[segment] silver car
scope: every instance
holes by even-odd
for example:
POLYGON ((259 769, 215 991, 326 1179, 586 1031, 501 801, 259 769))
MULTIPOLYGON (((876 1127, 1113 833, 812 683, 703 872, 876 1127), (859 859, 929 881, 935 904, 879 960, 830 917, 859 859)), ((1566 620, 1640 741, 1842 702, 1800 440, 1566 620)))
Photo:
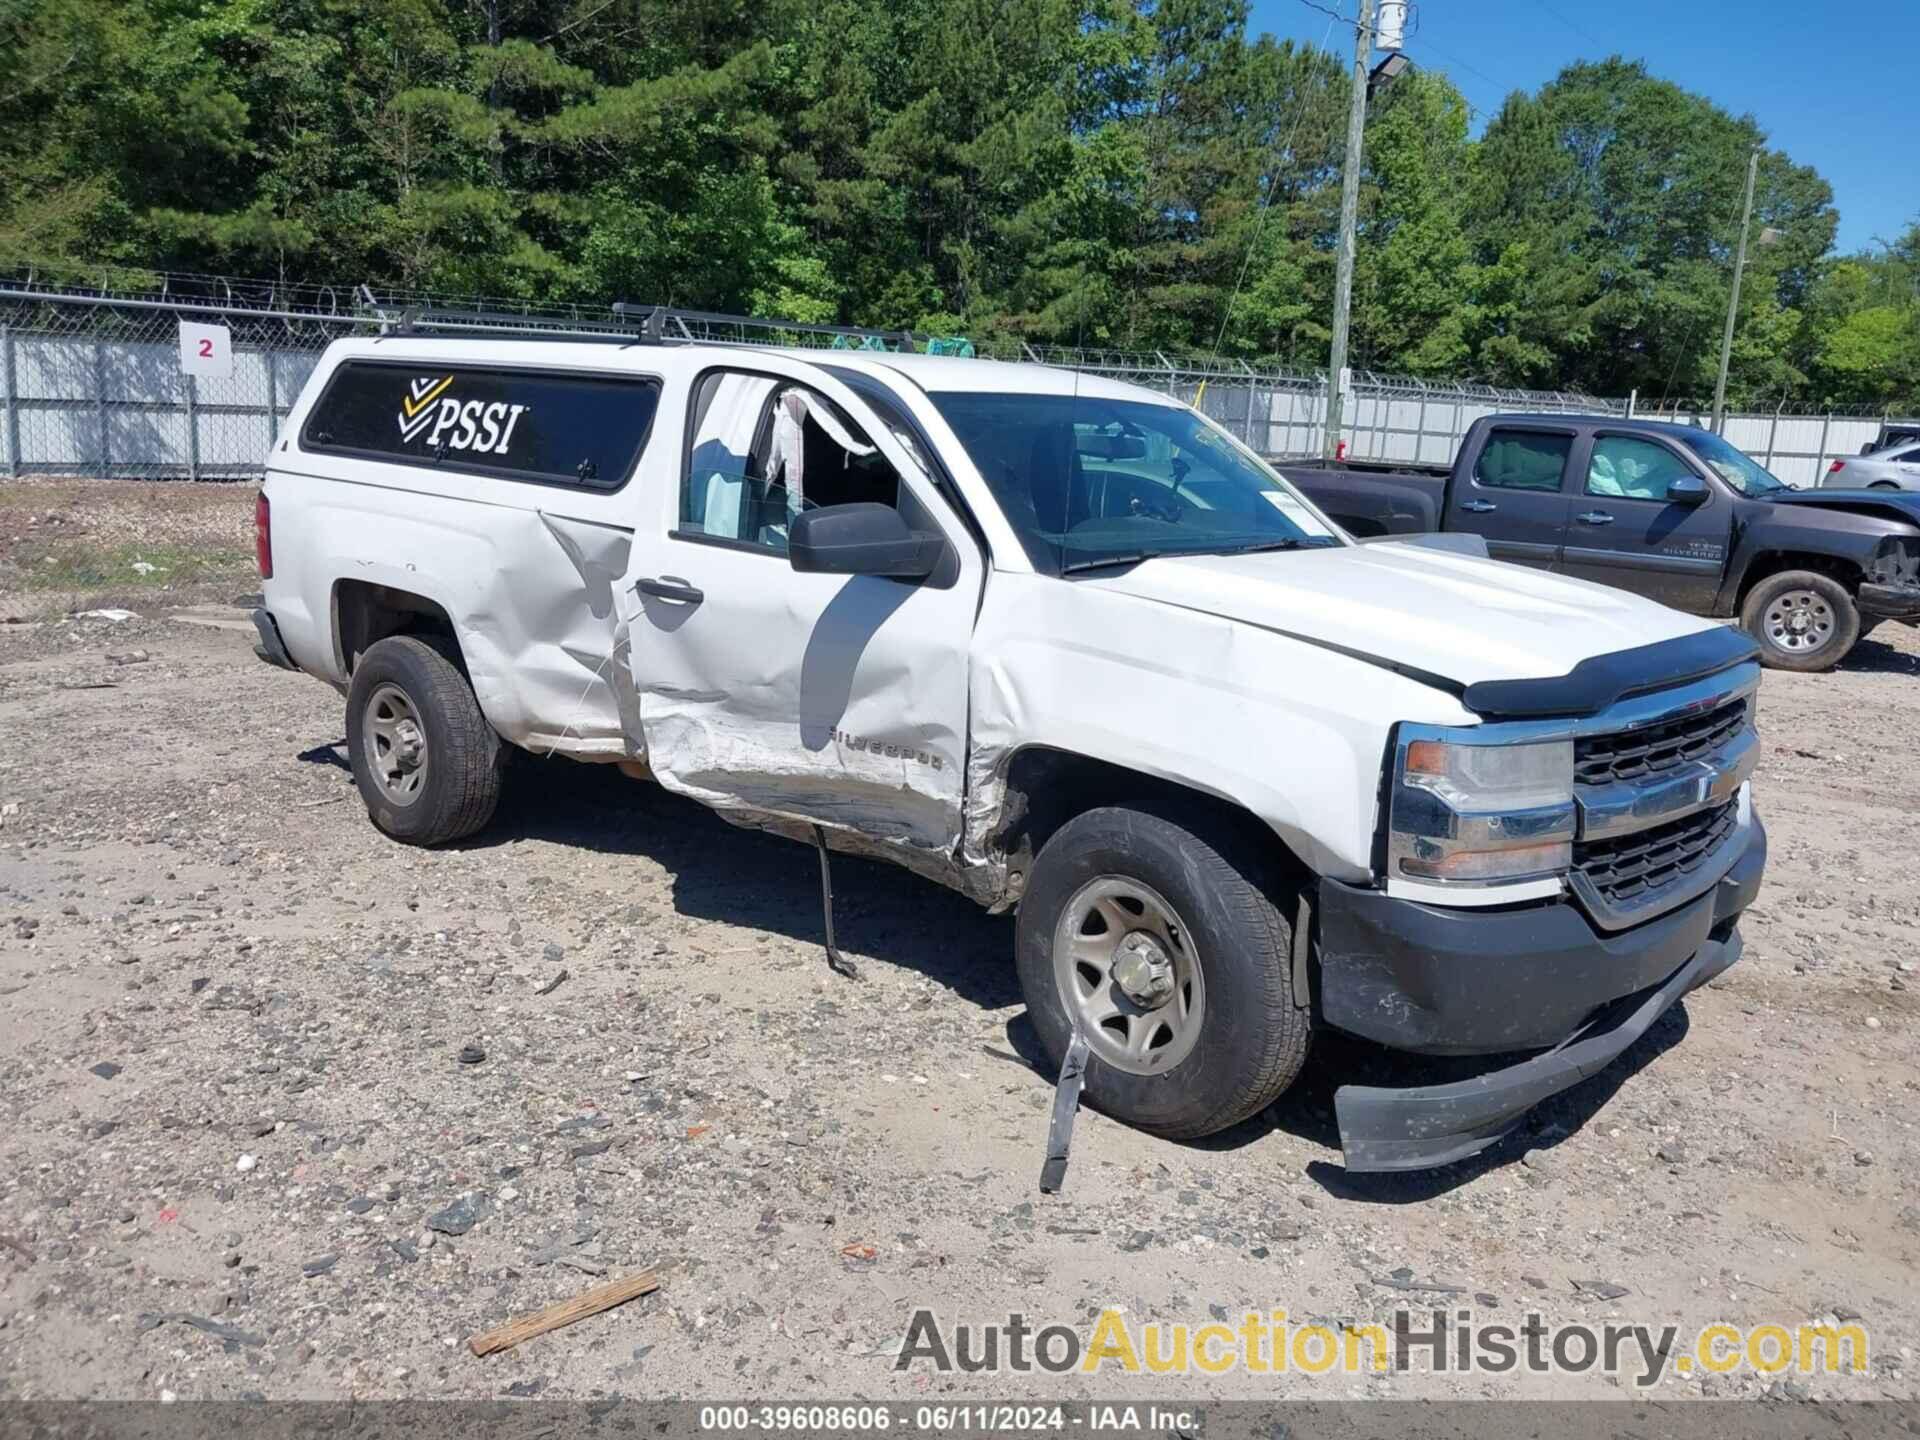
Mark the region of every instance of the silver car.
POLYGON ((1821 481, 1822 488, 1920 490, 1920 443, 1909 441, 1861 456, 1835 459, 1821 481))

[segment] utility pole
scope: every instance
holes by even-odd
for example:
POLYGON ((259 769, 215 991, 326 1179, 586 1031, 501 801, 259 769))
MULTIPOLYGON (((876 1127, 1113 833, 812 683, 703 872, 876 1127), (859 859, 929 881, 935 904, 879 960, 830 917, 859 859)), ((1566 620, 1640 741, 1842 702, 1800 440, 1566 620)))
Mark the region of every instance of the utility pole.
POLYGON ((1725 395, 1739 298, 1747 252, 1748 235, 1758 162, 1761 154, 1760 146, 1755 146, 1750 154, 1746 179, 1741 224, 1731 291, 1723 334, 1711 419, 1711 428, 1716 435, 1724 429, 1725 395))
POLYGON ((1322 456, 1329 461, 1336 459, 1343 426, 1343 382, 1348 366, 1349 324, 1357 219, 1358 194, 1362 168, 1364 135, 1373 39, 1374 0, 1359 0, 1352 78, 1352 90, 1343 173, 1342 194, 1337 248, 1335 292, 1328 381, 1328 399, 1322 456))

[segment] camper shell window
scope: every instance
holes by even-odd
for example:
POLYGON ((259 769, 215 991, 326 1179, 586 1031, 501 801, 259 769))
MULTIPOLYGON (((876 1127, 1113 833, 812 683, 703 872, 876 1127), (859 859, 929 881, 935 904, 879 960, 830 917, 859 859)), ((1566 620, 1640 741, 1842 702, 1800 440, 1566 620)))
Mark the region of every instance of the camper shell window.
POLYGON ((650 377, 581 375, 550 371, 409 362, 346 361, 333 373, 302 429, 301 446, 310 451, 356 455, 416 466, 601 491, 618 490, 631 475, 648 441, 658 404, 660 383, 650 377))

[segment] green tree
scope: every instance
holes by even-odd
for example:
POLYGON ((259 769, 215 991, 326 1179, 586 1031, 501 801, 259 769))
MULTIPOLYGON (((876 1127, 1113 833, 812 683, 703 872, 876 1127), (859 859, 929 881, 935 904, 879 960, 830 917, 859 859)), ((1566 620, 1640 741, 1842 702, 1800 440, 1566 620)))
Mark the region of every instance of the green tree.
MULTIPOLYGON (((1325 363, 1348 74, 1333 54, 1250 35, 1246 0, 0 0, 0 259, 58 279, 123 270, 187 269, 561 301, 629 299, 1089 346, 1208 350, 1304 368, 1325 363)), ((1513 94, 1474 141, 1461 97, 1441 75, 1415 72, 1373 99, 1361 200, 1353 319, 1356 363, 1379 369, 1674 399, 1703 397, 1713 384, 1748 153, 1766 140, 1758 124, 1617 57, 1572 65, 1536 92, 1513 94)), ((1836 219, 1826 181, 1777 149, 1764 149, 1730 373, 1735 403, 1920 404, 1920 226, 1858 257, 1830 254, 1836 219)))
MULTIPOLYGON (((1485 360, 1541 346, 1555 355, 1562 382, 1605 393, 1697 394, 1710 387, 1717 354, 1716 311, 1724 314, 1738 232, 1747 153, 1765 139, 1752 117, 1735 117, 1706 99, 1649 75, 1642 64, 1618 58, 1570 66, 1535 96, 1513 95, 1487 129, 1480 148, 1470 227, 1481 264, 1492 264, 1520 238, 1528 243, 1515 326, 1480 338, 1485 360)), ((1836 223, 1829 186, 1814 172, 1777 152, 1764 153, 1757 187, 1754 226, 1778 231, 1777 245, 1752 249, 1741 318, 1764 313, 1774 334, 1792 332, 1773 318, 1770 306, 1792 310, 1812 281, 1816 259, 1830 247, 1836 223)), ((1750 346, 1740 388, 1769 387, 1779 374, 1773 358, 1750 346)))
POLYGON ((1365 366, 1425 376, 1456 376, 1469 372, 1473 311, 1470 287, 1471 249, 1465 227, 1465 195, 1471 162, 1466 101, 1445 77, 1417 72, 1392 86, 1377 106, 1367 137, 1368 182, 1363 193, 1363 224, 1357 247, 1353 351, 1365 366))

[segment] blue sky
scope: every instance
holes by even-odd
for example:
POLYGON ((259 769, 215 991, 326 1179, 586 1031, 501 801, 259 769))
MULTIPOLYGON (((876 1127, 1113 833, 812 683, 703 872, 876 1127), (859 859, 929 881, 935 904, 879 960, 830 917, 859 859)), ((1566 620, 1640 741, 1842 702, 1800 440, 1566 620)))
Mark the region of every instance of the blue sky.
MULTIPOLYGON (((1851 252, 1897 236, 1909 221, 1920 218, 1920 111, 1914 110, 1915 85, 1898 74, 1920 54, 1920 0, 1849 6, 1805 0, 1607 0, 1599 5, 1567 0, 1419 0, 1407 52, 1419 65, 1446 72, 1478 111, 1490 115, 1513 89, 1534 90, 1572 61, 1618 53, 1645 61, 1653 73, 1709 97, 1733 113, 1752 113, 1774 147, 1817 169, 1832 185, 1840 218, 1838 248, 1851 252)), ((1253 0, 1251 29, 1317 46, 1328 34, 1328 15, 1300 0, 1253 0)), ((1351 60, 1351 26, 1334 26, 1328 45, 1351 60)), ((1355 14, 1356 0, 1329 6, 1355 14)))

